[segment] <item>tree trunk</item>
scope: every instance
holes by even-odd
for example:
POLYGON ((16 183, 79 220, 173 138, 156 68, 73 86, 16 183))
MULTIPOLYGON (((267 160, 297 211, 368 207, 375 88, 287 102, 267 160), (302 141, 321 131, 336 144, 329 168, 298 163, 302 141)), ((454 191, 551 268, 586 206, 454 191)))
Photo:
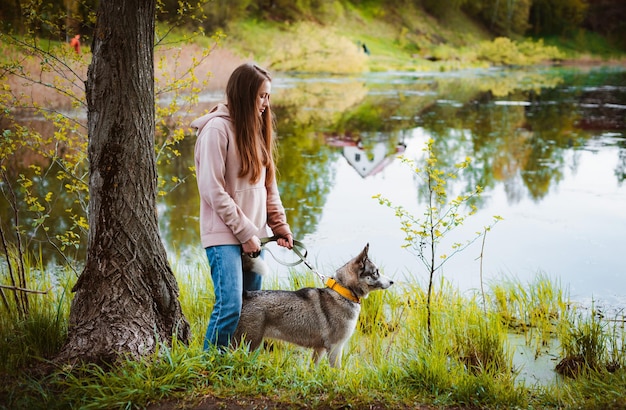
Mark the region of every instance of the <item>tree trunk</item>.
POLYGON ((108 362, 127 352, 136 357, 153 352, 159 342, 169 342, 173 336, 185 342, 189 336, 189 325, 182 313, 178 298, 178 288, 160 236, 156 211, 157 175, 154 146, 155 122, 153 49, 155 25, 155 0, 102 0, 99 4, 93 47, 93 59, 89 67, 86 87, 88 118, 90 175, 89 232, 86 265, 74 288, 75 296, 71 307, 68 340, 56 361, 108 362))

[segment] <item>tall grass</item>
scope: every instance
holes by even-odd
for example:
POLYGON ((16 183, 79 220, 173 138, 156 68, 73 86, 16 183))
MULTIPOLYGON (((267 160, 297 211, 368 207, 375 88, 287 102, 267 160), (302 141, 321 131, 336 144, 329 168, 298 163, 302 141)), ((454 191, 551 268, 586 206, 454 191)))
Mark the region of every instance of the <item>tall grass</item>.
MULTIPOLYGON (((436 284, 432 304, 433 338, 429 343, 426 327, 425 293, 416 278, 371 295, 362 301, 362 311, 356 332, 345 347, 343 368, 333 370, 325 360, 318 367, 312 366, 310 350, 279 342, 251 352, 243 348, 221 353, 202 351, 202 343, 213 300, 209 271, 205 263, 174 267, 179 283, 181 306, 193 329, 193 336, 188 346, 175 342, 170 346, 162 345, 154 354, 140 360, 124 359, 107 368, 90 365, 60 370, 46 377, 33 377, 25 368, 53 355, 65 336, 73 275, 63 273, 47 279, 33 270, 30 277, 44 288, 48 282, 55 291, 32 300, 34 318, 20 322, 2 312, 0 346, 3 379, 11 381, 0 387, 0 407, 41 409, 81 408, 85 409, 140 408, 165 400, 183 401, 191 405, 208 396, 226 400, 235 396, 263 403, 282 403, 287 406, 334 407, 347 405, 358 408, 374 405, 389 408, 414 408, 418 403, 436 406, 463 406, 517 408, 584 408, 617 407, 625 405, 626 377, 623 366, 625 354, 623 324, 605 321, 591 332, 598 336, 595 349, 601 359, 615 364, 610 373, 605 366, 587 366, 573 378, 555 375, 554 383, 542 386, 527 386, 517 379, 518 371, 508 339, 510 332, 541 334, 541 337, 527 337, 527 343, 558 343, 561 337, 571 333, 570 344, 562 339, 563 355, 567 354, 580 334, 588 334, 589 319, 574 320, 562 291, 543 274, 526 286, 513 280, 491 285, 484 302, 478 294, 462 294, 443 278, 436 284)), ((294 271, 288 280, 265 278, 266 288, 296 288, 321 285, 315 276, 294 271)))
POLYGON ((492 309, 499 317, 502 323, 511 331, 526 335, 527 343, 534 345, 538 352, 542 346, 548 344, 558 330, 559 323, 565 318, 570 307, 567 296, 557 283, 544 274, 540 272, 530 284, 524 284, 513 278, 507 278, 491 285, 492 309))
MULTIPOLYGON (((44 270, 42 261, 26 258, 24 265, 27 288, 45 293, 27 294, 29 301, 29 310, 26 316, 20 314, 15 298, 7 297, 8 311, 4 305, 0 305, 0 373, 11 372, 28 365, 35 360, 44 360, 53 356, 61 347, 66 337, 67 331, 67 324, 71 300, 70 291, 75 282, 76 278, 74 271, 69 268, 51 272, 44 270)), ((0 265, 0 284, 9 285, 6 265, 0 265)))

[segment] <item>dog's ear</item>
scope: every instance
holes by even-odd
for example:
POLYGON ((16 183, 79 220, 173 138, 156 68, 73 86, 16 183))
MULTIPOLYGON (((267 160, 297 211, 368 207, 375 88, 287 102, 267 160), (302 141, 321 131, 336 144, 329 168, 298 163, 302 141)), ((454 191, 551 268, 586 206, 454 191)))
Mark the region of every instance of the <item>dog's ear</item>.
POLYGON ((361 263, 364 263, 367 258, 368 258, 369 244, 368 242, 357 258, 361 263))

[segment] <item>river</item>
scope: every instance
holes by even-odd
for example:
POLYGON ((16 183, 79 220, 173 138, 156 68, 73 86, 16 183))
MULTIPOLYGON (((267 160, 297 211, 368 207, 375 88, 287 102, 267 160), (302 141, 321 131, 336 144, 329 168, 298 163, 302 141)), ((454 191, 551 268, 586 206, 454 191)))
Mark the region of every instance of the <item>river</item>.
MULTIPOLYGON (((416 255, 402 248, 405 237, 394 211, 372 198, 379 194, 421 218, 426 210, 424 184, 398 156, 422 161, 427 140, 433 139, 433 149, 443 170, 455 170, 454 165, 469 156, 472 164, 447 186, 451 198, 479 185, 485 190, 475 204, 477 211, 443 239, 437 252, 449 254, 452 243, 469 241, 498 215, 503 218, 482 238, 449 259, 436 274, 467 292, 480 288, 481 283, 513 279, 529 283, 542 274, 560 284, 574 300, 589 304, 593 300, 619 308, 626 306, 626 264, 622 255, 626 226, 626 73, 622 68, 597 67, 593 68, 555 68, 471 70, 447 73, 390 72, 347 77, 294 74, 274 75, 272 105, 277 118, 279 187, 295 237, 306 244, 311 262, 327 276, 370 243, 370 258, 397 281, 427 283, 427 271, 416 255)), ((195 266, 206 263, 198 238, 198 195, 192 171, 194 135, 189 131, 177 148, 181 155, 160 165, 160 176, 169 181, 177 177, 178 184, 158 202, 163 239, 175 266, 195 266)), ((61 198, 48 236, 70 225, 61 198)), ((221 95, 202 94, 195 113, 208 109, 221 95)), ((59 261, 41 238, 30 242, 42 247, 43 260, 59 261)), ((290 271, 267 255, 274 274, 283 279, 290 271)), ((10 210, 2 206, 2 221, 11 220, 10 210)), ((283 260, 294 256, 272 248, 283 260)), ((84 254, 84 241, 77 254, 79 261, 84 254)))
MULTIPOLYGON (((330 274, 369 243, 371 257, 384 272, 397 280, 427 282, 427 271, 416 255, 403 248, 404 236, 395 213, 371 197, 380 194, 419 218, 426 211, 422 185, 408 166, 398 159, 399 155, 420 161, 427 140, 434 139, 434 150, 444 170, 468 156, 472 161, 470 168, 448 187, 455 196, 478 184, 484 188, 476 214, 467 217, 462 225, 449 234, 439 246, 439 253, 449 253, 451 243, 469 241, 498 215, 503 218, 482 238, 449 259, 438 273, 464 291, 479 290, 481 283, 513 279, 531 283, 541 274, 560 284, 574 300, 625 306, 626 266, 622 254, 626 224, 626 75, 621 69, 602 68, 586 69, 554 68, 538 70, 487 70, 446 73, 375 73, 357 77, 283 76, 274 80, 273 107, 278 119, 280 189, 295 236, 307 245, 309 258, 321 273, 330 274)), ((181 216, 184 221, 169 221, 180 233, 171 235, 170 246, 171 253, 201 260, 204 256, 197 242, 197 197, 191 188, 177 200, 175 191, 162 208, 164 214, 181 216)), ((269 256, 268 261, 280 278, 289 272, 269 256)), ((274 247, 272 251, 284 260, 293 256, 274 247)), ((183 161, 191 160, 191 138, 183 161)), ((167 239, 169 231, 166 216, 163 226, 167 239)))

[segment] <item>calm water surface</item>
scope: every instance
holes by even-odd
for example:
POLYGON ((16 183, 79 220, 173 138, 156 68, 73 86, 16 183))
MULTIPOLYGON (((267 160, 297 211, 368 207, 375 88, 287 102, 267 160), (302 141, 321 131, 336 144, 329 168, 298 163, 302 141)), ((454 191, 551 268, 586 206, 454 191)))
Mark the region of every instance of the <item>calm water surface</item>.
MULTIPOLYGON (((369 243, 371 258, 395 280, 427 283, 427 271, 414 255, 402 248, 404 236, 394 212, 371 197, 379 193, 419 217, 425 210, 423 183, 396 157, 400 154, 420 161, 426 141, 432 137, 436 154, 445 170, 469 155, 473 166, 449 188, 454 196, 477 184, 486 188, 475 213, 440 246, 439 253, 448 253, 452 242, 464 242, 491 223, 494 214, 505 218, 488 233, 483 249, 479 240, 447 262, 439 273, 465 291, 480 288, 481 264, 479 256, 483 250, 482 274, 485 282, 514 278, 531 283, 541 273, 561 284, 575 301, 605 301, 615 306, 626 305, 626 266, 623 254, 626 223, 626 72, 614 69, 551 69, 543 71, 476 71, 447 74, 383 73, 354 78, 293 76, 276 78, 273 89, 273 104, 280 136, 280 189, 295 236, 307 245, 311 261, 322 273, 331 273, 369 243)), ((194 260, 204 260, 197 239, 197 200, 192 180, 190 186, 169 198, 162 208, 165 235, 172 253, 194 260)), ((279 277, 288 276, 288 269, 267 258, 279 277)), ((280 258, 289 259, 292 254, 273 248, 280 258)), ((190 139, 186 156, 190 159, 194 137, 190 139)))
MULTIPOLYGON (((472 165, 449 186, 451 198, 479 185, 485 190, 477 205, 478 211, 440 245, 439 253, 449 253, 452 242, 465 242, 491 222, 494 214, 504 218, 487 235, 483 250, 479 240, 453 258, 437 273, 466 292, 480 287, 481 272, 485 282, 516 278, 524 283, 534 281, 540 273, 560 283, 576 301, 604 300, 613 306, 626 307, 626 274, 624 253, 626 210, 626 70, 613 68, 575 69, 550 69, 528 71, 490 70, 447 73, 374 73, 357 77, 275 75, 272 100, 279 137, 279 187, 295 237, 307 245, 311 262, 323 273, 330 274, 369 243, 371 258, 395 280, 427 284, 427 272, 416 256, 401 248, 404 236, 394 212, 371 197, 380 194, 420 217, 426 209, 423 182, 398 160, 398 154, 421 162, 426 141, 433 139, 433 149, 443 170, 449 170, 469 156, 472 165)), ((177 177, 185 180, 159 201, 159 212, 163 239, 176 266, 195 266, 206 263, 198 232, 198 194, 192 170, 195 136, 190 132, 179 148, 179 159, 161 165, 159 171, 165 182, 177 177)), ((49 236, 54 237, 73 224, 65 210, 71 207, 80 212, 74 198, 58 196, 53 204, 49 236)), ((61 260, 39 231, 27 233, 32 249, 42 246, 41 257, 48 263, 61 260)), ((205 95, 187 122, 211 107, 219 96, 205 95)), ((52 177, 40 186, 42 197, 48 191, 64 193, 59 181, 52 177)), ((25 158, 10 166, 27 175, 29 162, 37 163, 37 158, 25 158)), ((277 277, 286 278, 290 271, 267 257, 277 277)), ((39 118, 42 134, 54 133, 50 122, 39 118)), ((2 221, 11 221, 10 207, 0 206, 2 221)), ((84 261, 86 238, 74 257, 84 261)), ((294 255, 273 248, 282 259, 290 259, 294 255)), ((33 224, 25 215, 20 223, 26 228, 33 224)))

